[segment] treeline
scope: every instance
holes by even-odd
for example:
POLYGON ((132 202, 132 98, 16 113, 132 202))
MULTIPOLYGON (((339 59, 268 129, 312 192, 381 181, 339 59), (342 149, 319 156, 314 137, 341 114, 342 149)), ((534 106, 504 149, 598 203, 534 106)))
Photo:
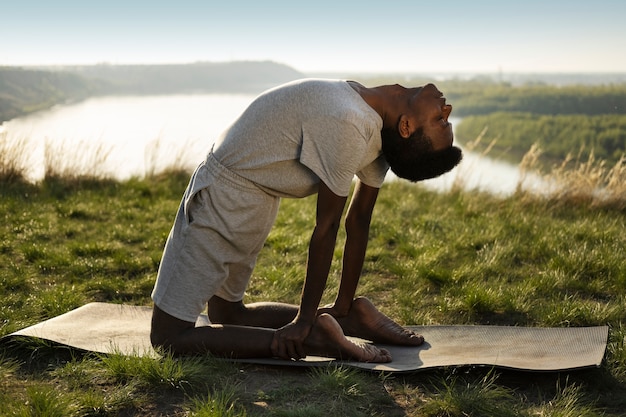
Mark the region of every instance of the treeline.
POLYGON ((241 62, 181 64, 177 65, 111 65, 71 66, 40 68, 0 67, 0 123, 35 111, 49 108, 54 105, 98 95, 133 94, 219 93, 235 93, 239 92, 254 93, 282 83, 305 76, 287 65, 266 61, 243 61, 241 62))
POLYGON ((578 86, 557 87, 551 86, 535 86, 513 87, 500 85, 496 86, 482 86, 469 83, 464 86, 459 86, 451 91, 450 99, 454 99, 455 109, 455 115, 462 117, 470 115, 483 115, 498 112, 518 112, 545 115, 582 114, 587 115, 620 114, 626 114, 626 85, 578 86))
POLYGON ((482 85, 466 83, 458 84, 447 94, 454 107, 453 115, 463 118, 456 128, 457 139, 462 143, 473 141, 483 132, 484 136, 478 146, 478 150, 484 149, 495 139, 495 148, 505 152, 516 162, 535 144, 540 146, 543 160, 562 160, 569 155, 578 155, 585 161, 591 154, 610 163, 616 163, 626 152, 626 84, 590 86, 579 85, 560 87, 541 85, 531 85, 514 87, 506 85, 482 85))
POLYGON ((456 127, 457 138, 462 142, 468 142, 480 137, 479 149, 489 146, 493 142, 498 155, 505 153, 513 160, 519 160, 535 143, 539 146, 545 159, 562 160, 568 155, 579 156, 585 161, 592 152, 594 157, 614 164, 626 153, 626 115, 540 115, 528 113, 516 113, 496 112, 488 115, 468 116, 456 127))

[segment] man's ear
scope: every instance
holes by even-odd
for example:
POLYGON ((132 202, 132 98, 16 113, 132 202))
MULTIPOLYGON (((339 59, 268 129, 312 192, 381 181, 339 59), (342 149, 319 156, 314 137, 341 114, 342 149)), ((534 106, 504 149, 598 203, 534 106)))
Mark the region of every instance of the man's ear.
POLYGON ((398 123, 398 131, 401 137, 405 139, 409 138, 411 136, 410 125, 408 118, 406 115, 401 115, 400 119, 398 123))

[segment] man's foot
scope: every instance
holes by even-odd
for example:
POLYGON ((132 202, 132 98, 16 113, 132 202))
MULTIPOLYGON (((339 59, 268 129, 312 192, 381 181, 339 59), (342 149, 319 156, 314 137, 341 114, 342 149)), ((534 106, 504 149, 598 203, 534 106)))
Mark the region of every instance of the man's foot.
POLYGON ((367 298, 360 297, 353 300, 351 308, 347 316, 336 319, 346 335, 362 338, 377 343, 411 346, 420 346, 424 341, 423 336, 404 328, 378 310, 367 298))
POLYGON ((309 335, 305 340, 305 348, 308 354, 319 356, 326 356, 344 359, 350 359, 362 362, 387 363, 392 360, 390 353, 386 350, 364 342, 354 342, 346 338, 340 326, 334 318, 328 314, 321 314, 317 318, 315 323, 309 335))

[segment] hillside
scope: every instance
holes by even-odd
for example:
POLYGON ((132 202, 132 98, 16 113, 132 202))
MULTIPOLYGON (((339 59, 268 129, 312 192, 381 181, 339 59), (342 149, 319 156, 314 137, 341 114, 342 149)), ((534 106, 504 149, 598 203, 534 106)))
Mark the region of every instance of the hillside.
POLYGON ((5 67, 0 67, 0 123, 13 118, 39 110, 45 109, 62 102, 84 98, 95 92, 97 84, 75 74, 57 71, 50 71, 5 67))
POLYGON ((118 65, 68 66, 36 68, 0 67, 0 123, 4 121, 58 104, 97 95, 130 94, 157 94, 238 92, 255 93, 275 85, 303 77, 304 75, 285 65, 266 61, 262 62, 246 61, 223 63, 201 63, 173 65, 118 65))

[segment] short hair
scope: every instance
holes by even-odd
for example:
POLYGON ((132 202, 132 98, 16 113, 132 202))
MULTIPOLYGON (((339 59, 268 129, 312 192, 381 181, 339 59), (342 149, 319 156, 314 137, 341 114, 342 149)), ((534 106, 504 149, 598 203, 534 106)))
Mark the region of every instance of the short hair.
POLYGON ((409 138, 402 138, 396 129, 385 128, 381 131, 382 141, 382 152, 393 173, 399 177, 410 181, 415 182, 437 177, 452 170, 462 159, 462 150, 454 145, 438 151, 433 150, 432 140, 424 134, 423 130, 420 126, 409 138))

